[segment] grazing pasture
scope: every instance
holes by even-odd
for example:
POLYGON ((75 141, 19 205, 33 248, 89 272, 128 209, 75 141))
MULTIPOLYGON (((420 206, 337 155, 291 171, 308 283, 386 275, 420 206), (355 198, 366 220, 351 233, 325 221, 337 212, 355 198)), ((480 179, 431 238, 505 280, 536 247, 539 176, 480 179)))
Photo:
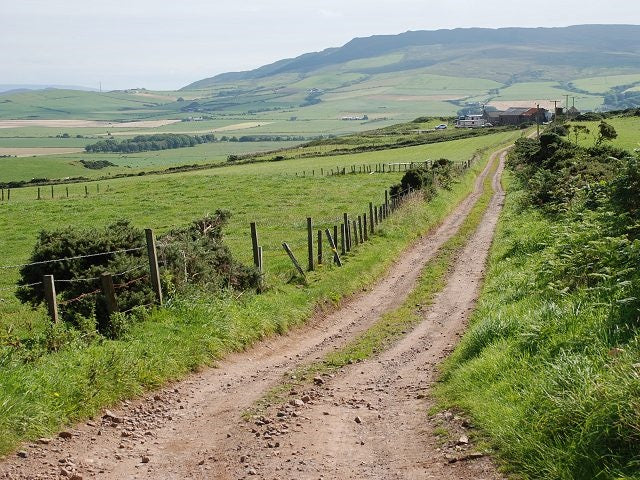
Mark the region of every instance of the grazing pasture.
MULTIPOLYGON (((120 218, 130 218, 137 227, 151 227, 162 233, 219 209, 230 209, 232 217, 225 234, 232 252, 242 261, 249 262, 252 254, 249 233, 249 223, 256 220, 264 249, 265 267, 270 282, 278 284, 287 280, 291 272, 291 263, 282 250, 280 243, 287 240, 297 255, 303 258, 306 245, 305 218, 311 215, 317 228, 338 225, 341 213, 360 214, 367 212, 369 202, 382 203, 385 191, 402 176, 398 173, 325 176, 332 169, 354 165, 370 165, 387 162, 416 162, 445 157, 457 162, 467 160, 475 154, 516 139, 522 134, 519 130, 464 140, 358 154, 290 160, 234 166, 175 174, 124 178, 85 184, 59 185, 54 187, 54 198, 50 199, 50 187, 41 187, 42 200, 37 200, 37 189, 33 187, 12 189, 10 202, 0 204, 4 214, 0 218, 0 249, 3 253, 3 264, 18 264, 27 261, 38 231, 44 228, 72 226, 105 226, 120 218), (29 218, 29 222, 16 222, 16 218, 29 218)), ((3 270, 0 282, 2 323, 16 324, 35 317, 12 299, 11 287, 17 279, 17 270, 3 270)))
MULTIPOLYGON (((613 126, 618 134, 617 138, 608 143, 630 151, 640 148, 640 117, 612 117, 604 120, 609 124, 613 126)), ((578 139, 578 143, 583 146, 592 146, 595 142, 597 136, 599 121, 590 121, 586 122, 574 122, 574 123, 588 127, 590 133, 587 135, 580 135, 578 139)), ((572 134, 570 137, 571 141, 575 141, 575 137, 572 134)))

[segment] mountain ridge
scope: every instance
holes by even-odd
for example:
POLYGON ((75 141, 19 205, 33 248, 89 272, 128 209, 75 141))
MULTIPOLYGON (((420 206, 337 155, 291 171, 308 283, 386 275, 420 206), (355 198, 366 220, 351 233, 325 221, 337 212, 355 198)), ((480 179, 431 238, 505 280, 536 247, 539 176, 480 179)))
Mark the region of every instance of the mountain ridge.
MULTIPOLYGON (((409 57, 393 64, 399 70, 405 70, 408 63, 414 68, 443 66, 457 58, 473 60, 473 55, 483 55, 487 58, 501 60, 505 57, 522 58, 535 64, 544 66, 565 65, 577 69, 614 67, 640 69, 640 26, 631 24, 621 25, 598 25, 575 25, 567 27, 540 27, 530 28, 512 27, 492 29, 486 28, 468 28, 410 31, 394 35, 377 35, 355 38, 340 47, 331 47, 318 52, 311 52, 287 59, 283 59, 248 71, 224 73, 197 81, 185 86, 182 90, 198 89, 223 83, 259 79, 282 74, 295 73, 302 75, 332 66, 343 65, 351 61, 375 57, 400 51, 409 57), (493 51, 496 55, 486 55, 493 51)), ((394 66, 385 66, 392 72, 394 66)))

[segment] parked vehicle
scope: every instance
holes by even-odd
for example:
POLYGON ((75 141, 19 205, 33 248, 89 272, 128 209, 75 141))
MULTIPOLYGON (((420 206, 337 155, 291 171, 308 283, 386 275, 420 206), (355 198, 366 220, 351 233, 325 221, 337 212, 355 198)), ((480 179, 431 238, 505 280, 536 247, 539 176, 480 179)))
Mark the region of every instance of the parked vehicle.
POLYGON ((440 124, 435 127, 435 130, 442 130, 447 129, 447 124, 440 124))

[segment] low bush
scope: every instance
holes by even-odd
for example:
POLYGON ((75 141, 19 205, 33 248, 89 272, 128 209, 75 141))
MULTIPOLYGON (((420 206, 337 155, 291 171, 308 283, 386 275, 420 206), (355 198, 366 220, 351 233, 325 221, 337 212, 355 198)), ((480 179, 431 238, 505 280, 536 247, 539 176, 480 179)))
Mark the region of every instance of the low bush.
MULTIPOLYGON (((125 312, 153 303, 155 298, 148 275, 149 269, 144 231, 134 227, 126 220, 121 220, 101 230, 68 228, 52 231, 41 231, 28 265, 21 268, 16 296, 24 303, 29 303, 35 307, 45 302, 42 284, 43 275, 54 275, 61 306, 61 316, 64 321, 85 331, 94 331, 111 338, 116 338, 125 331, 126 318, 109 316, 101 289, 101 274, 108 273, 113 275, 119 310, 125 312)), ((210 292, 218 292, 224 289, 244 290, 258 287, 260 278, 256 268, 245 266, 234 260, 223 240, 222 230, 231 215, 225 211, 217 211, 181 229, 175 229, 158 238, 158 250, 162 265, 161 270, 165 290, 172 292, 183 291, 193 285, 210 292)))

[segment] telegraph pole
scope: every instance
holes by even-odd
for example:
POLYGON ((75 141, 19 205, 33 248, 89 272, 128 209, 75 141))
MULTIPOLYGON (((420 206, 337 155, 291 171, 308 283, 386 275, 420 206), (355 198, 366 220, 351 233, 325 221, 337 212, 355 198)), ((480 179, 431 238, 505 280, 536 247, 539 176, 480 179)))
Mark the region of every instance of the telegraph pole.
POLYGON ((539 140, 540 136, 540 106, 538 103, 537 105, 536 119, 537 129, 537 137, 539 140))

